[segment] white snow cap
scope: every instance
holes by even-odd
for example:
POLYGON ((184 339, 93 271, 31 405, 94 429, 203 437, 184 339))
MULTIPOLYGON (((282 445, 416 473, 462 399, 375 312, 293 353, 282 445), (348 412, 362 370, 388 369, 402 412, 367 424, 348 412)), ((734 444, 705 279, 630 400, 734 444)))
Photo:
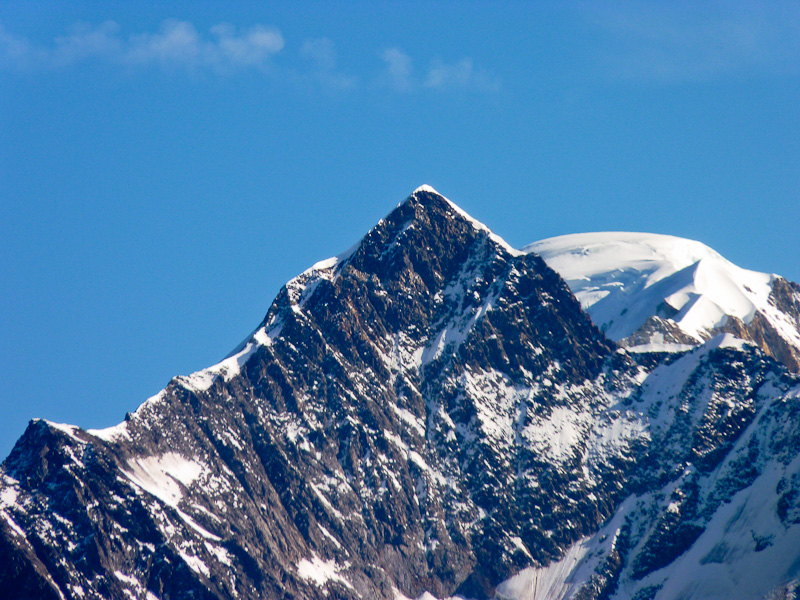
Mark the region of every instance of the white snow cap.
POLYGON ((563 277, 594 321, 612 339, 619 340, 631 335, 652 315, 670 318, 687 334, 699 342, 708 338, 711 330, 724 324, 732 316, 748 324, 757 312, 762 313, 785 339, 794 344, 800 343, 800 333, 786 323, 785 316, 768 301, 775 275, 746 270, 735 265, 707 246, 699 242, 667 235, 624 232, 603 232, 560 236, 533 243, 522 249, 528 252, 536 252, 563 277))
POLYGON ((426 192, 442 196, 431 186, 426 184, 424 184, 416 188, 412 193, 412 195, 423 192, 426 192))

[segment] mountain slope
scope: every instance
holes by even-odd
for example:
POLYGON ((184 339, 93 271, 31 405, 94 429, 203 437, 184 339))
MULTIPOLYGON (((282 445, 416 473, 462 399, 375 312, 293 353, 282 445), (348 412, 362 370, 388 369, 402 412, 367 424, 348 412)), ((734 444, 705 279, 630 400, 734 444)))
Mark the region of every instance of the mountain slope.
MULTIPOLYGON (((0 597, 83 598, 415 598, 421 595, 533 599, 536 587, 549 586, 548 597, 625 598, 657 589, 673 598, 664 576, 694 572, 693 551, 745 492, 762 500, 778 521, 742 521, 769 551, 745 545, 741 536, 712 556, 730 567, 780 549, 788 562, 800 556, 786 551, 796 539, 798 436, 793 417, 800 409, 800 381, 772 359, 730 337, 718 337, 679 355, 618 350, 591 321, 562 279, 536 254, 516 251, 431 188, 417 189, 347 253, 315 265, 284 286, 259 326, 231 356, 209 369, 176 379, 118 426, 97 431, 33 420, 0 469, 0 597)), ((760 587, 769 592, 800 577, 792 564, 780 563, 760 587)), ((718 588, 693 597, 723 597, 730 580, 722 580, 718 588)))
POLYGON ((773 370, 771 363, 751 348, 742 347, 731 337, 709 342, 648 373, 634 400, 635 414, 646 423, 651 438, 629 495, 597 532, 568 548, 563 559, 544 568, 525 570, 498 588, 504 597, 525 598, 712 599, 794 598, 800 583, 800 526, 797 485, 800 480, 800 422, 797 418, 800 407, 800 386, 797 379, 773 370), (597 557, 616 555, 615 570, 603 569, 597 557))
POLYGON ((729 332, 744 340, 752 342, 795 372, 800 372, 800 286, 778 276, 741 269, 699 242, 663 235, 619 232, 562 235, 531 244, 522 250, 539 253, 548 264, 562 275, 593 319, 610 338, 628 347, 652 344, 695 345, 721 332, 729 332))
MULTIPOLYGON (((517 474, 531 460, 515 429, 519 406, 533 382, 546 379, 551 386, 578 384, 598 374, 613 349, 583 313, 565 285, 538 257, 512 253, 504 243, 435 193, 422 188, 375 227, 349 255, 320 263, 285 286, 255 333, 239 352, 209 370, 177 378, 121 425, 106 431, 89 433, 40 421, 33 423, 5 462, 5 474, 15 480, 6 513, 32 540, 30 549, 66 595, 71 588, 119 596, 121 590, 148 590, 157 596, 195 593, 205 596, 263 596, 318 597, 321 582, 345 596, 390 597, 392 584, 413 596, 427 590, 447 594, 460 587, 485 593, 528 558, 510 539, 542 537, 539 526, 520 531, 516 525, 533 506, 516 504, 499 491, 504 485, 537 486, 517 474), (58 488, 64 511, 54 510, 47 494, 58 488), (324 583, 315 579, 322 564, 329 566, 324 583)), ((555 543, 530 543, 542 561, 557 555, 559 544, 591 531, 604 515, 597 514, 573 526, 559 525, 555 543)), ((579 518, 579 508, 565 504, 563 510, 579 518)), ((563 501, 549 496, 542 501, 558 507, 563 501)))

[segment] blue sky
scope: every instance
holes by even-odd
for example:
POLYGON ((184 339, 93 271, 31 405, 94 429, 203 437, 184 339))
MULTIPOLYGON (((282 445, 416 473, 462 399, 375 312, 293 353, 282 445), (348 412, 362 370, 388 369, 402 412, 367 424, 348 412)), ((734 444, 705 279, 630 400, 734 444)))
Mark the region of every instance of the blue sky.
POLYGON ((32 416, 94 428, 115 424, 171 379, 217 362, 259 323, 281 284, 313 263, 348 248, 418 185, 428 182, 516 246, 559 234, 604 230, 652 231, 701 240, 741 266, 800 280, 800 4, 776 2, 673 3, 425 2, 303 3, 261 2, 169 4, 145 7, 125 2, 44 2, 0 2, 0 358, 0 454, 5 456, 32 416))

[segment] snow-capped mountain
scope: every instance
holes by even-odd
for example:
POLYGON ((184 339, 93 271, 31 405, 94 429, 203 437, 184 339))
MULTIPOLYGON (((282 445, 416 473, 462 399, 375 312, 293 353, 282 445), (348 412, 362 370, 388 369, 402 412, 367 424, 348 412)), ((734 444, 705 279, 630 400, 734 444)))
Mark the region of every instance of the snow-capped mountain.
POLYGON ((745 270, 733 264, 700 242, 664 235, 617 232, 563 235, 534 243, 522 249, 538 253, 550 266, 561 274, 596 324, 612 339, 627 347, 673 350, 701 343, 719 333, 728 332, 741 339, 752 342, 796 372, 800 372, 800 286, 776 275, 745 270))
POLYGON ((0 598, 278 598, 294 599, 513 598, 753 598, 775 593, 791 598, 800 574, 800 379, 760 350, 727 333, 672 354, 620 348, 593 323, 563 279, 535 253, 515 249, 426 185, 399 205, 348 252, 317 264, 285 285, 254 332, 227 359, 201 372, 176 378, 116 427, 91 431, 34 419, 0 469, 0 598))

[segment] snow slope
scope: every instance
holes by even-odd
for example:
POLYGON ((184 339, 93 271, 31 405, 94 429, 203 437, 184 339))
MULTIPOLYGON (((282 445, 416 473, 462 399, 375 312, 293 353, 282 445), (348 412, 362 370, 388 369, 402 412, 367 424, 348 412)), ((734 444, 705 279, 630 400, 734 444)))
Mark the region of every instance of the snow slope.
MULTIPOLYGON (((525 247, 524 251, 537 253, 555 270, 562 275, 597 325, 613 340, 620 341, 636 333, 653 316, 676 326, 685 343, 700 343, 729 324, 733 316, 747 327, 759 312, 783 340, 795 347, 800 347, 800 333, 795 320, 777 308, 771 298, 774 282, 779 276, 742 269, 700 242, 665 235, 622 232, 604 232, 560 236, 536 242, 525 247)), ((668 340, 651 334, 649 341, 657 344, 668 340)), ((664 344, 661 349, 684 349, 671 344, 664 344)), ((629 345, 643 342, 639 337, 629 345)))

